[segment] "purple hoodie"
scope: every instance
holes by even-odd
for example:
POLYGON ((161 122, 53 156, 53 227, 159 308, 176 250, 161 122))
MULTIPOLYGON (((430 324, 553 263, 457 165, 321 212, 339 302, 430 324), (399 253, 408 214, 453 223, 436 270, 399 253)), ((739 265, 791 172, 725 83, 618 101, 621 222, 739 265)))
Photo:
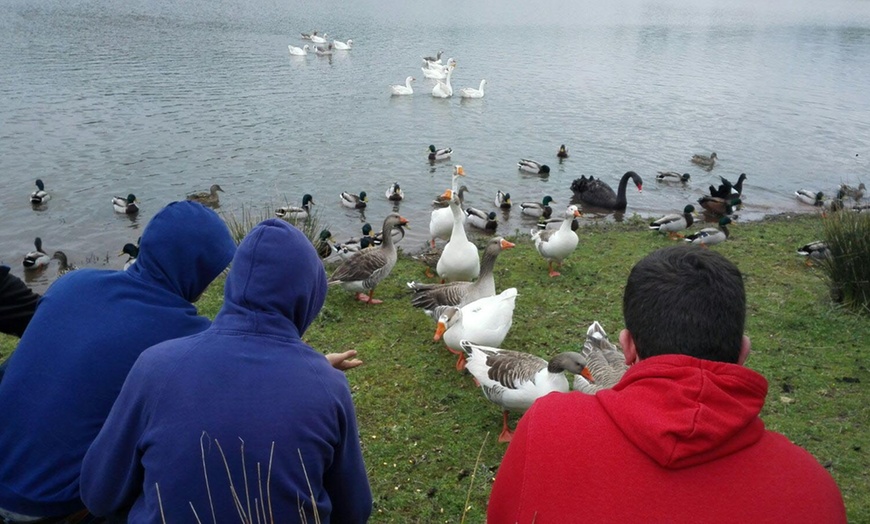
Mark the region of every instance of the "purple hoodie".
POLYGON ((128 522, 193 522, 195 511, 201 521, 229 521, 237 519, 239 512, 277 522, 298 522, 302 511, 314 523, 313 499, 320 522, 366 522, 371 511, 372 499, 361 452, 350 388, 343 373, 332 368, 324 356, 299 338, 321 309, 326 296, 326 275, 313 247, 303 234, 283 221, 271 219, 255 227, 239 247, 226 282, 224 305, 210 328, 200 334, 165 342, 146 350, 136 362, 105 425, 86 455, 82 472, 82 499, 94 514, 103 515, 132 505, 128 522))

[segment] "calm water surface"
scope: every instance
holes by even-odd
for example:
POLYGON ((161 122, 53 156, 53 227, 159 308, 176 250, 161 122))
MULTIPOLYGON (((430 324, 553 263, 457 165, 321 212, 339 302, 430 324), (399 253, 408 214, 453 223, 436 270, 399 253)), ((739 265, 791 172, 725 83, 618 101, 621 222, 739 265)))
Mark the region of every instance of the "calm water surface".
MULTIPOLYGON (((510 192, 516 202, 552 195, 560 207, 571 200, 570 182, 581 175, 596 175, 615 187, 623 172, 635 169, 645 180, 643 193, 629 189, 627 213, 651 216, 676 211, 695 201, 720 174, 734 180, 742 171, 748 173, 741 219, 757 219, 769 213, 811 211, 795 200, 792 191, 805 187, 830 193, 840 183, 870 182, 870 2, 859 0, 801 1, 581 1, 571 5, 553 0, 509 8, 497 2, 446 2, 418 7, 409 2, 280 2, 233 0, 217 3, 164 0, 116 3, 105 0, 59 2, 0 0, 0 246, 0 260, 22 275, 20 260, 40 235, 48 252, 63 249, 76 265, 120 268, 125 260, 114 256, 125 242, 136 241, 148 219, 166 203, 220 183, 223 213, 300 203, 303 193, 313 194, 320 217, 339 241, 358 232, 363 219, 379 225, 392 206, 383 195, 390 183, 398 180, 407 194, 399 209, 414 227, 401 245, 413 252, 426 240, 431 199, 448 187, 454 162, 466 167, 469 204, 490 210, 496 189, 510 192), (474 87, 485 77, 488 91, 484 100, 433 99, 419 59, 440 49, 457 60, 453 88, 474 87), (352 51, 327 56, 290 57, 286 45, 303 45, 298 33, 314 29, 354 43, 352 51), (143 208, 135 220, 113 214, 110 197, 133 192, 143 208), (689 172, 693 181, 684 187, 658 187, 653 178, 659 169, 689 172), (340 206, 338 192, 368 192, 371 201, 364 215, 340 206), (550 177, 525 176, 516 170, 516 160, 525 157, 551 164, 550 177), (27 202, 36 178, 44 180, 53 200, 36 211, 27 202), (424 151, 429 144, 455 149, 452 161, 430 166, 424 151), (721 159, 710 174, 689 163, 692 154, 713 152, 721 159), (390 97, 387 85, 416 76, 412 97, 390 97), (572 155, 560 166, 554 154, 562 142, 572 155)), ((502 219, 499 231, 508 234, 531 227, 516 211, 502 219)), ((55 278, 55 266, 27 279, 41 291, 55 278)), ((585 221, 615 218, 589 213, 585 221)))

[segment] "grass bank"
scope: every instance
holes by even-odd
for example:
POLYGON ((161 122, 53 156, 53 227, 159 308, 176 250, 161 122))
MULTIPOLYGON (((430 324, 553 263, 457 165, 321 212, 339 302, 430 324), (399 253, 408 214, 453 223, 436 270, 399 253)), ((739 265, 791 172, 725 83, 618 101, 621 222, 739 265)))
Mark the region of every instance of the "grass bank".
MULTIPOLYGON (((324 310, 304 338, 322 352, 357 349, 366 365, 349 372, 375 504, 373 522, 483 522, 490 487, 505 448, 495 440, 502 424, 499 409, 485 399, 469 377, 454 371, 454 357, 432 339, 434 324, 419 311, 410 308, 405 281, 423 279, 423 266, 403 256, 390 277, 376 291, 383 305, 365 307, 339 288, 331 289, 324 310)), ((821 237, 822 227, 817 215, 775 217, 762 222, 733 224, 731 240, 714 248, 734 261, 745 275, 749 310, 747 328, 754 349, 747 365, 765 375, 771 384, 763 417, 769 429, 781 432, 813 454, 832 473, 844 494, 850 522, 870 522, 869 462, 870 438, 865 422, 870 419, 867 360, 870 337, 870 317, 854 314, 832 305, 821 270, 805 266, 795 248, 821 237)), ((670 242, 646 229, 646 220, 634 219, 621 224, 603 223, 581 227, 579 249, 564 265, 561 278, 549 279, 545 265, 525 234, 506 236, 518 246, 501 254, 496 269, 497 289, 519 288, 513 328, 502 346, 548 357, 560 351, 580 348, 587 326, 596 319, 614 336, 621 327, 621 289, 632 265, 649 252, 670 242)), ((222 302, 222 282, 217 281, 198 304, 203 313, 213 317, 222 302)), ((5 357, 14 348, 14 338, 0 340, 0 353, 5 357)))

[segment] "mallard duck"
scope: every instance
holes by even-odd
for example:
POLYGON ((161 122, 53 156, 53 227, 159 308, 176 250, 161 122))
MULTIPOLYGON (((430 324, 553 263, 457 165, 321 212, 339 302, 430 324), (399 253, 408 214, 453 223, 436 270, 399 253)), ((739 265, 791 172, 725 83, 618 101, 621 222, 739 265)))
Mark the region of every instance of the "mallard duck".
MULTIPOLYGON (((439 194, 432 202, 433 206, 440 208, 447 208, 449 205, 449 199, 445 198, 444 194, 439 194)), ((467 186, 463 184, 458 189, 456 192, 459 199, 460 205, 464 204, 464 198, 465 194, 468 190, 467 186)))
POLYGON ((339 50, 348 50, 352 49, 353 39, 349 39, 345 42, 337 40, 333 40, 332 44, 333 44, 334 49, 339 50))
POLYGON ((824 205, 823 198, 824 200, 824 196, 823 192, 815 192, 811 190, 805 189, 800 189, 794 192, 796 196, 801 202, 811 205, 819 207, 824 205))
POLYGON ((437 161, 449 159, 451 156, 453 151, 452 148, 446 148, 436 149, 434 145, 429 145, 428 150, 428 160, 433 161, 437 161))
POLYGON ((403 200, 404 196, 403 191, 400 187, 399 182, 395 182, 386 190, 385 194, 386 198, 391 201, 399 201, 403 200))
POLYGON ((310 48, 308 44, 305 44, 302 48, 291 45, 288 45, 288 50, 290 55, 295 56, 306 56, 310 48))
POLYGON ((704 168, 709 171, 713 168, 717 159, 717 155, 714 151, 710 156, 696 154, 691 158, 691 162, 704 168))
MULTIPOLYGON (((559 229, 562 225, 564 218, 558 217, 552 217, 546 219, 542 218, 538 220, 536 224, 537 228, 542 230, 549 229, 559 229)), ((579 220, 575 218, 571 220, 571 230, 576 232, 579 228, 579 220)))
POLYGON ((131 193, 126 198, 118 196, 114 196, 112 200, 113 208, 116 213, 131 214, 138 213, 139 209, 135 195, 131 193))
POLYGON ((550 170, 549 166, 532 160, 526 159, 521 159, 517 164, 519 170, 522 171, 535 174, 549 174, 550 170))
POLYGON ((479 277, 475 282, 459 281, 441 284, 431 284, 408 282, 407 286, 413 291, 412 302, 413 307, 422 308, 427 314, 432 315, 439 306, 462 306, 478 299, 495 295, 495 285, 493 271, 497 257, 503 250, 513 248, 514 244, 500 237, 494 237, 488 243, 483 255, 479 277))
POLYGON ((277 217, 287 220, 292 219, 305 219, 309 217, 312 211, 311 206, 315 205, 313 198, 310 194, 304 194, 301 207, 293 206, 284 206, 277 209, 275 213, 277 217))
POLYGON ((384 239, 382 244, 376 248, 361 250, 337 267, 328 282, 329 285, 340 284, 344 289, 354 292, 357 300, 371 304, 378 304, 382 302, 373 298, 374 290, 378 283, 388 276, 392 270, 397 260, 397 250, 393 241, 392 232, 393 228, 407 226, 408 220, 396 213, 392 213, 385 218, 383 225, 384 239))
POLYGON ((488 231, 494 231, 497 227, 498 223, 496 213, 492 211, 488 213, 480 209, 469 206, 465 209, 466 219, 468 223, 474 227, 488 231))
POLYGON ((522 352, 486 346, 463 340, 460 345, 467 359, 467 368, 479 384, 485 397, 503 409, 503 429, 498 438, 499 442, 511 442, 512 434, 508 424, 508 411, 525 411, 539 398, 552 392, 568 393, 570 383, 563 372, 567 371, 574 374, 582 373, 586 365, 581 354, 574 352, 566 352, 556 355, 549 361, 537 356, 522 352))
POLYGON ((46 266, 50 263, 51 259, 43 249, 42 246, 42 241, 40 237, 36 237, 34 241, 35 250, 27 253, 23 260, 23 265, 24 269, 39 269, 46 266))
POLYGON ((694 221, 694 217, 695 209, 693 205, 688 205, 684 207, 683 214, 668 214, 652 222, 649 227, 652 230, 656 230, 663 233, 667 232, 672 239, 683 236, 678 232, 690 228, 694 221))
POLYGON ((78 269, 75 265, 69 263, 67 256, 63 251, 57 251, 50 257, 54 260, 58 260, 59 264, 58 271, 58 276, 61 276, 71 271, 78 269))
POLYGON ((670 183, 676 182, 685 184, 689 181, 691 177, 689 173, 685 173, 681 174, 677 172, 669 171, 658 171, 658 175, 656 177, 657 182, 670 183))
POLYGON ((811 265, 811 261, 821 261, 830 257, 830 251, 826 242, 822 241, 815 241, 802 246, 797 249, 797 254, 807 257, 806 262, 807 266, 811 265))
POLYGON ((557 153, 557 157, 561 160, 565 159, 569 157, 566 147, 563 143, 559 149, 557 153))
POLYGON ((511 208, 512 204, 511 200, 510 193, 505 193, 498 189, 494 202, 495 206, 502 209, 507 210, 511 208))
POLYGON ((340 195, 341 202, 344 207, 355 209, 364 209, 367 205, 367 194, 365 191, 361 191, 358 196, 347 192, 341 192, 340 195))
POLYGON ((33 205, 40 205, 45 203, 51 198, 49 193, 46 192, 43 181, 40 179, 36 179, 35 184, 38 189, 30 194, 30 200, 33 205))
POLYGON ((860 201, 865 193, 866 187, 864 183, 860 183, 858 187, 856 188, 852 186, 844 184, 841 184, 840 189, 845 197, 849 197, 853 198, 856 202, 860 201))
POLYGON ((448 65, 446 68, 446 73, 443 79, 441 78, 436 78, 437 82, 432 91, 432 96, 436 98, 448 98, 453 96, 453 88, 451 82, 452 74, 456 64, 448 61, 448 65))
POLYGON ((616 385, 628 369, 624 354, 614 344, 609 341, 607 334, 599 322, 595 321, 587 330, 587 334, 583 349, 580 354, 585 364, 585 368, 582 373, 576 374, 574 378, 573 389, 588 394, 593 394, 602 389, 608 389, 616 385))
POLYGON ((542 218, 549 218, 552 214, 552 209, 550 205, 552 203, 556 203, 550 195, 545 195, 540 203, 532 202, 522 202, 520 206, 522 214, 533 217, 542 218))
POLYGON ((710 213, 717 216, 732 215, 734 208, 738 207, 743 202, 738 198, 724 198, 708 196, 703 196, 698 201, 699 205, 710 213))
POLYGON ((627 183, 630 178, 640 192, 642 192, 642 178, 633 171, 628 171, 621 177, 616 194, 608 184, 591 176, 587 178, 582 176, 572 182, 571 189, 582 203, 599 208, 618 211, 624 211, 627 206, 626 191, 627 183))
POLYGON ((719 228, 705 228, 694 234, 685 237, 684 241, 696 244, 700 244, 704 247, 721 243, 729 238, 730 234, 727 226, 733 221, 729 217, 725 216, 718 221, 719 228))
POLYGON ((194 201, 210 207, 217 207, 220 205, 218 192, 224 192, 219 184, 213 184, 207 192, 194 193, 187 196, 187 200, 194 201))
POLYGON ((314 246, 321 259, 325 259, 336 253, 336 249, 334 245, 334 240, 331 233, 328 229, 323 229, 320 233, 317 240, 315 241, 314 246))
POLYGON ((443 250, 442 255, 437 263, 436 270, 439 276, 446 281, 469 281, 478 277, 480 270, 480 262, 477 247, 467 239, 464 227, 464 214, 459 207, 458 198, 454 195, 451 199, 449 208, 453 216, 453 226, 450 238, 443 250))
MULTIPOLYGON (((730 187, 730 193, 727 195, 719 195, 725 198, 729 196, 742 197, 743 184, 747 177, 746 173, 741 173, 739 177, 737 182, 733 184, 722 176, 720 176, 723 186, 730 187)), ((722 189, 722 186, 719 187, 722 189)))
POLYGON ((411 82, 415 81, 415 78, 411 76, 407 76, 404 85, 398 84, 390 85, 391 95, 397 96, 406 95, 413 95, 413 89, 411 86, 411 82))
POLYGON ((486 79, 482 79, 477 89, 469 87, 464 88, 460 89, 459 94, 461 98, 483 98, 485 93, 484 92, 484 87, 486 83, 486 79))
POLYGON ((563 262, 577 247, 580 238, 571 228, 571 221, 581 215, 576 205, 569 205, 564 213, 565 219, 559 229, 531 229, 531 237, 537 250, 548 262, 549 277, 553 277, 561 275, 552 268, 554 262, 561 266, 563 262))
POLYGON ((128 257, 123 269, 126 270, 135 263, 139 253, 139 247, 132 243, 126 243, 123 247, 121 252, 117 255, 120 257, 126 254, 128 257))

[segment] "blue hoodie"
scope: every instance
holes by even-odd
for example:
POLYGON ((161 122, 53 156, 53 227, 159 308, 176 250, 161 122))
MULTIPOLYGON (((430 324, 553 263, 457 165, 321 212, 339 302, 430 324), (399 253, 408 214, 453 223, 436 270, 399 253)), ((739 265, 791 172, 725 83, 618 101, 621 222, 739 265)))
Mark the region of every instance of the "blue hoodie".
POLYGON ((27 515, 54 516, 84 509, 79 494, 79 476, 84 455, 103 424, 132 365, 144 349, 165 340, 200 332, 209 326, 208 318, 200 317, 191 301, 198 297, 231 260, 236 248, 227 227, 216 213, 194 202, 175 202, 155 214, 142 234, 139 259, 128 271, 81 269, 61 277, 48 289, 10 361, 0 387, 0 508, 27 515))
POLYGON ((209 329, 199 334, 166 342, 146 350, 136 362, 103 429, 87 453, 82 470, 82 498, 92 514, 105 515, 131 505, 129 523, 194 522, 194 510, 201 521, 233 522, 239 519, 231 485, 239 498, 239 509, 254 520, 297 523, 303 510, 309 522, 316 522, 311 501, 315 501, 319 522, 366 522, 371 511, 372 500, 361 450, 350 388, 343 373, 331 367, 325 356, 305 344, 300 337, 321 309, 327 293, 326 276, 316 251, 303 234, 283 221, 271 219, 255 227, 239 247, 225 285, 224 305, 209 329))

